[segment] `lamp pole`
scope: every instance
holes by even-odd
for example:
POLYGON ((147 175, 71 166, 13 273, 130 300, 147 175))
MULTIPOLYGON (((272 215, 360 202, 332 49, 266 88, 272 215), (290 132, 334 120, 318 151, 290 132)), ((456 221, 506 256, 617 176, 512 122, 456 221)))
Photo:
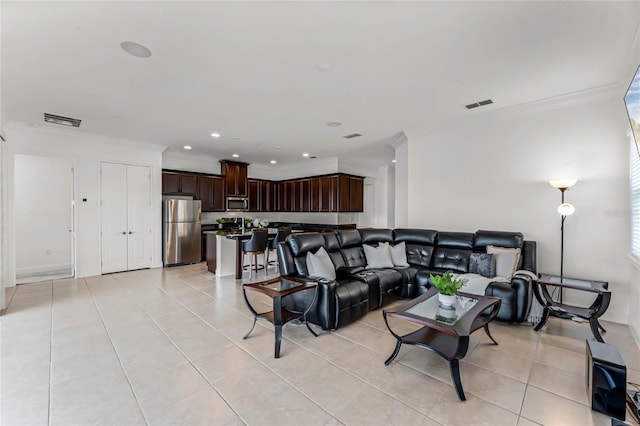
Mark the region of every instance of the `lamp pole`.
MULTIPOLYGON (((571 204, 565 203, 565 191, 577 183, 577 179, 556 179, 549 181, 549 184, 561 191, 561 204, 557 209, 559 214, 561 214, 561 245, 560 274, 560 283, 563 283, 564 275, 564 223, 567 216, 574 213, 575 209, 571 204)), ((563 304, 563 288, 560 286, 559 304, 563 304)))
MULTIPOLYGON (((563 279, 564 273, 563 275, 564 253, 564 223, 567 215, 561 214, 561 246, 560 279, 560 283, 563 283, 563 279)), ((567 188, 559 188, 561 192, 561 205, 565 204, 564 198, 565 192, 567 188)), ((563 289, 564 288, 560 287, 559 303, 562 304, 563 302, 563 289)))

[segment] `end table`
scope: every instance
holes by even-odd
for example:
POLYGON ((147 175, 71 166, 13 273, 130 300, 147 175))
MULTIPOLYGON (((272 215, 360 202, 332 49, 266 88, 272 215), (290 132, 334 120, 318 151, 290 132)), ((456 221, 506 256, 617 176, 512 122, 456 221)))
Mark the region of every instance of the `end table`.
POLYGON ((297 319, 302 319, 309 331, 317 338, 317 335, 310 327, 306 319, 306 315, 317 300, 317 283, 313 281, 294 280, 289 278, 276 277, 271 279, 259 282, 243 284, 243 295, 246 303, 249 309, 254 315, 254 320, 250 330, 246 334, 243 339, 248 338, 254 328, 258 318, 267 320, 273 324, 275 329, 275 358, 279 358, 282 334, 282 326, 288 322, 297 319), (282 306, 282 299, 292 294, 308 290, 314 290, 313 299, 307 308, 302 312, 296 312, 288 309, 282 306), (272 299, 273 309, 267 312, 258 313, 251 304, 247 296, 247 291, 253 291, 267 296, 272 299))
POLYGON ((611 293, 608 289, 608 282, 562 277, 542 273, 536 283, 536 280, 533 287, 535 296, 544 309, 542 317, 539 323, 535 326, 534 330, 539 331, 545 324, 550 316, 564 317, 568 316, 572 318, 575 317, 584 319, 588 321, 595 339, 600 342, 605 343, 599 331, 607 332, 597 320, 606 312, 610 302, 611 293), (558 302, 553 299, 548 289, 549 286, 564 288, 594 293, 597 295, 595 301, 588 307, 580 307, 558 302))

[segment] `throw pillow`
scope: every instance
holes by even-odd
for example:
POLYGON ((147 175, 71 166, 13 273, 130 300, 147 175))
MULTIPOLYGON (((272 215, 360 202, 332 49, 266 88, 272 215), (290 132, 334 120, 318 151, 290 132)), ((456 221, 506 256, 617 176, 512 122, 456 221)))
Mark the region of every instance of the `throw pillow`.
POLYGON ((334 265, 324 247, 322 247, 314 254, 308 251, 306 258, 307 268, 310 276, 318 277, 333 280, 337 279, 334 265))
POLYGON ((366 269, 373 269, 392 268, 394 265, 391 255, 390 251, 389 246, 381 243, 378 247, 374 247, 363 243, 363 246, 367 263, 366 269))
POLYGON ((488 254, 493 254, 496 262, 496 275, 507 279, 511 278, 515 272, 518 265, 521 252, 520 248, 507 248, 487 245, 486 249, 488 254))
POLYGON ((493 254, 485 253, 472 253, 470 257, 469 268, 469 273, 478 274, 488 278, 493 278, 496 274, 496 263, 493 254))
POLYGON ((383 243, 389 246, 393 264, 398 267, 408 267, 410 266, 407 261, 406 248, 405 242, 401 242, 401 243, 394 246, 390 246, 389 243, 383 243))

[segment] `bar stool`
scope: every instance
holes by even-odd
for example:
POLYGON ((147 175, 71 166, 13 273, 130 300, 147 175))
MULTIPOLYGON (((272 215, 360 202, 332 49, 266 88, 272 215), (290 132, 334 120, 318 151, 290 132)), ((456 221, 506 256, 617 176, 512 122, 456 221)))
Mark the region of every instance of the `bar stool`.
POLYGON ((280 227, 277 232, 273 240, 269 242, 267 254, 267 269, 269 265, 274 265, 277 272, 279 269, 279 264, 278 266, 277 255, 275 260, 269 261, 270 254, 272 251, 276 251, 278 243, 284 241, 291 232, 291 227, 280 227))
POLYGON ((260 269, 265 269, 265 276, 266 274, 266 265, 263 264, 261 268, 259 266, 257 262, 257 256, 262 253, 263 257, 263 261, 265 261, 265 251, 267 250, 268 238, 268 233, 267 228, 255 228, 253 230, 251 238, 242 244, 243 252, 242 262, 244 266, 244 259, 246 254, 250 255, 249 271, 250 273, 249 277, 251 278, 253 270, 257 271, 260 269))

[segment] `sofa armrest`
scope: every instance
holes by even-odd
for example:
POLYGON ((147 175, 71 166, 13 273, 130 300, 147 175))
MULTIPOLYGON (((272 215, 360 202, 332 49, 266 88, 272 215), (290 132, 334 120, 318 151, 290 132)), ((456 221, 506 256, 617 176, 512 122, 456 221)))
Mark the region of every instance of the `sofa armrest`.
MULTIPOLYGON (((336 281, 318 277, 299 275, 290 275, 282 277, 282 279, 294 282, 305 283, 317 283, 317 298, 314 306, 311 307, 306 318, 311 322, 318 325, 323 329, 327 330, 334 327, 333 320, 336 314, 336 306, 335 295, 337 283, 336 281)), ((292 310, 299 311, 306 309, 313 297, 312 291, 298 292, 283 300, 283 305, 292 310)))
POLYGON ((515 291, 516 303, 515 322, 522 322, 526 320, 532 301, 532 280, 531 276, 523 274, 517 274, 512 277, 511 284, 515 291))

